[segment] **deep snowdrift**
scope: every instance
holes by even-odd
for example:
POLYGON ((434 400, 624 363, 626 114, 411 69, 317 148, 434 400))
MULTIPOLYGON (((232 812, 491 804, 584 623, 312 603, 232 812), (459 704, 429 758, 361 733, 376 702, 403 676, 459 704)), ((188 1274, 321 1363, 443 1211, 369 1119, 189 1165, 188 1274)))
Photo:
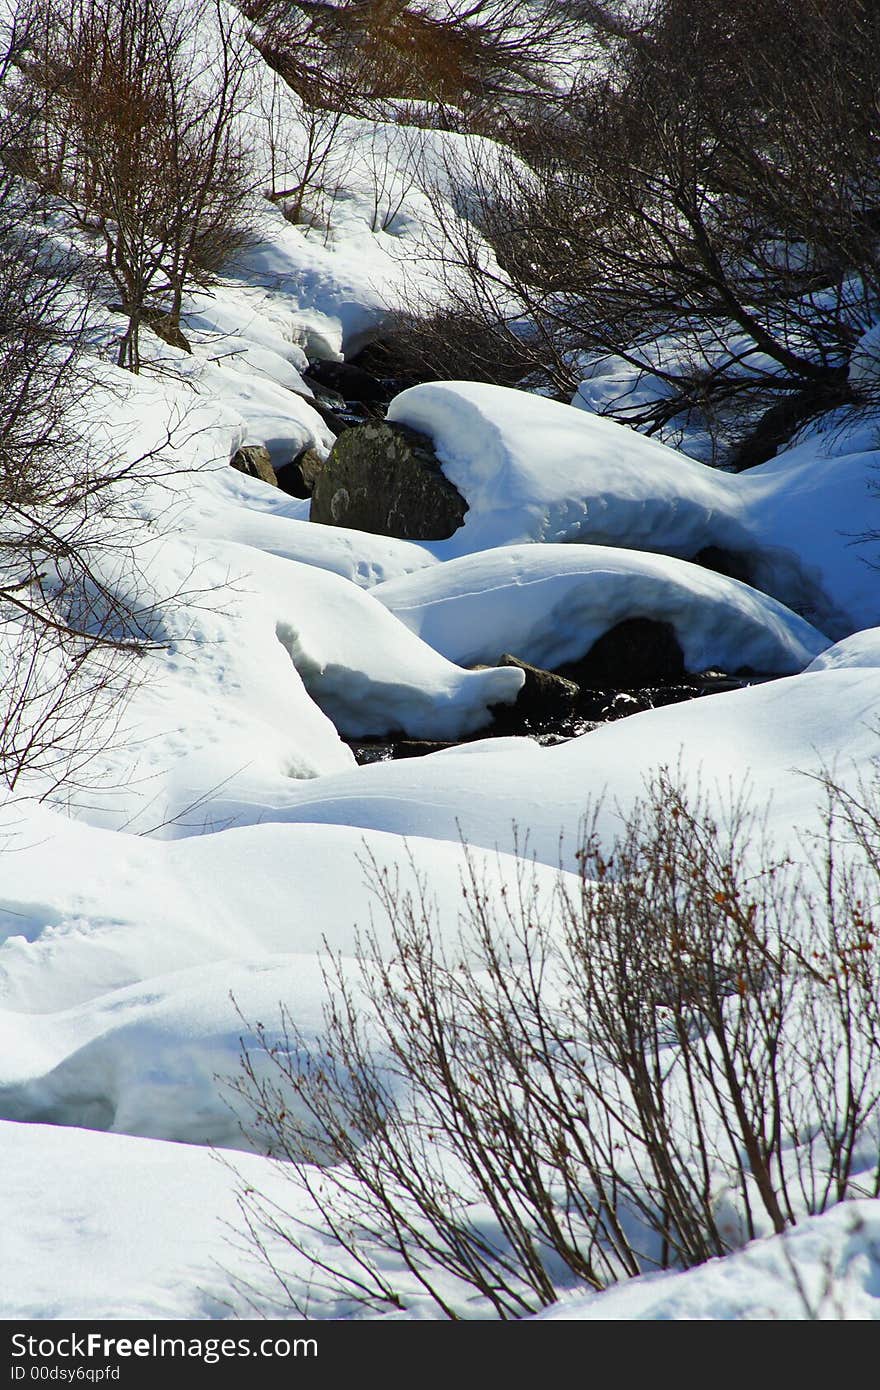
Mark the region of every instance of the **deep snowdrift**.
POLYGON ((865 562, 872 550, 852 543, 865 532, 865 511, 876 463, 872 426, 864 424, 814 433, 797 447, 742 475, 725 475, 612 421, 565 405, 501 387, 459 382, 426 384, 404 392, 393 401, 387 415, 432 437, 444 471, 470 504, 463 526, 451 539, 431 547, 443 559, 521 541, 577 541, 656 552, 691 560, 708 546, 725 549, 746 562, 753 582, 835 638, 878 622, 880 606, 876 576, 865 562))
POLYGON ((535 545, 499 548, 450 561, 438 567, 380 585, 372 592, 405 624, 438 652, 464 665, 495 661, 506 651, 539 666, 552 668, 581 658, 605 631, 629 618, 640 617, 671 624, 682 648, 687 671, 696 672, 713 668, 780 674, 793 674, 828 645, 828 640, 797 615, 750 587, 683 561, 608 546, 535 545))

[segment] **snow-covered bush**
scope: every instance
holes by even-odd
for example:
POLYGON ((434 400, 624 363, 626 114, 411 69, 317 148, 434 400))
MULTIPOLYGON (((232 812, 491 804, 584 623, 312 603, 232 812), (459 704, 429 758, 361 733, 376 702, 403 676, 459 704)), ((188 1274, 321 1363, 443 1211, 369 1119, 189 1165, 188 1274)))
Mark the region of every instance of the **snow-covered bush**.
POLYGON ((610 847, 588 826, 581 845, 581 876, 561 875, 551 903, 525 865, 500 910, 473 867, 462 887, 459 937, 448 947, 426 884, 413 895, 375 864, 368 873, 393 944, 389 952, 371 932, 360 941, 361 969, 356 984, 340 962, 326 969, 325 1037, 311 1047, 287 1015, 280 1044, 258 1029, 259 1045, 245 1053, 236 1099, 249 1105, 256 1131, 297 1189, 297 1220, 250 1188, 240 1196, 252 1241, 274 1269, 281 1239, 311 1260, 316 1288, 376 1311, 406 1307, 425 1293, 445 1315, 520 1316, 555 1301, 560 1285, 577 1279, 596 1289, 651 1269, 693 1266, 853 1196, 876 1196, 880 1187, 880 940, 870 904, 880 900, 880 823, 874 798, 847 796, 829 780, 825 830, 798 864, 761 844, 759 823, 742 799, 731 806, 726 829, 662 773, 610 847), (315 1216, 303 1220, 304 1196, 315 1216))

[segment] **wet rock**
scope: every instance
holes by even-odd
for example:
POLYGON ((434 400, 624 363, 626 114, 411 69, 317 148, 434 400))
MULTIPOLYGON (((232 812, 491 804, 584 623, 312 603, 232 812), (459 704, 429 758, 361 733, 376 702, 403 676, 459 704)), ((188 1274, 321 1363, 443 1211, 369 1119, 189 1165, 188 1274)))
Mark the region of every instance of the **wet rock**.
POLYGON ((524 672, 526 679, 514 705, 495 712, 496 722, 525 719, 542 723, 559 717, 573 708, 578 698, 579 688, 576 683, 560 675, 525 662, 511 654, 503 654, 496 665, 513 667, 524 672))

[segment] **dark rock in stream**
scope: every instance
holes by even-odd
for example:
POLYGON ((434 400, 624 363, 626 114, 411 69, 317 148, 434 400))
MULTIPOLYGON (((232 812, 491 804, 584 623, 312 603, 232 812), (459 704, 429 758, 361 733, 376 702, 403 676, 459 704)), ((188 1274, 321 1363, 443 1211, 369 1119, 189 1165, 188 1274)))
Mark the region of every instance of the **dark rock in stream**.
POLYGON ((352 363, 317 360, 309 363, 304 379, 316 391, 321 388, 336 395, 337 401, 358 402, 364 405, 383 405, 387 403, 387 387, 371 373, 352 363))
POLYGON ((559 667, 558 672, 582 686, 634 690, 650 686, 678 682, 685 678, 684 656, 673 625, 667 622, 646 618, 633 618, 618 623, 602 635, 582 658, 559 667))

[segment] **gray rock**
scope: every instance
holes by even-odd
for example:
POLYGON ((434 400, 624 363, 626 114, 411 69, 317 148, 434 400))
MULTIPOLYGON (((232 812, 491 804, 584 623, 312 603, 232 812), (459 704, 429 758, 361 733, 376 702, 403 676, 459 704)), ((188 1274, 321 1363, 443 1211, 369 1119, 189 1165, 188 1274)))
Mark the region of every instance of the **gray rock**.
POLYGON ((375 421, 346 431, 338 439, 330 455, 314 480, 310 520, 408 540, 432 540, 449 538, 461 525, 468 506, 456 488, 443 474, 430 440, 407 426, 375 421))
POLYGON ((261 446, 245 446, 237 450, 230 461, 232 467, 249 476, 258 478, 265 482, 277 487, 278 481, 267 448, 261 446))

